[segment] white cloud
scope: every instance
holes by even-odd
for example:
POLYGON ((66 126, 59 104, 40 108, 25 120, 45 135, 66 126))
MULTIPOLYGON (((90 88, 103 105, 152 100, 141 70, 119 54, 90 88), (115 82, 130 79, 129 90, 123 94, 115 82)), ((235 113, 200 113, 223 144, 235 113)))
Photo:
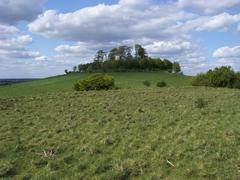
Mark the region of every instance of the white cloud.
POLYGON ((227 13, 224 13, 211 17, 206 21, 201 24, 200 25, 200 26, 196 29, 201 31, 206 30, 223 29, 227 29, 228 27, 237 23, 240 21, 240 14, 235 15, 231 15, 227 13))
POLYGON ((181 32, 198 31, 226 31, 231 27, 235 27, 240 20, 240 14, 232 15, 228 13, 223 13, 213 16, 200 16, 196 18, 188 20, 187 21, 178 23, 178 24, 168 28, 167 30, 170 31, 176 32, 177 30, 181 32))
POLYGON ((0 3, 0 22, 8 24, 12 24, 22 20, 32 21, 42 10, 42 4, 44 0, 1 0, 0 3))
POLYGON ((220 58, 239 58, 240 56, 240 46, 236 46, 231 48, 232 47, 224 46, 226 47, 222 47, 214 51, 213 56, 213 57, 220 58))
POLYGON ((231 8, 235 7, 240 6, 240 1, 238 0, 179 0, 178 3, 178 5, 182 8, 188 7, 200 10, 204 12, 205 13, 214 13, 218 12, 231 8))
MULTIPOLYGON (((162 38, 176 35, 177 34, 171 34, 165 30, 166 28, 176 24, 176 22, 191 19, 194 15, 174 8, 169 5, 161 5, 147 6, 147 8, 143 9, 135 7, 124 6, 120 3, 115 5, 107 5, 101 4, 93 7, 85 8, 79 10, 71 13, 64 13, 66 14, 58 13, 53 10, 49 10, 40 15, 36 20, 29 24, 29 29, 31 32, 39 34, 49 38, 60 38, 73 41, 98 41, 105 42, 121 40, 141 38, 145 37, 150 38, 152 37, 157 38, 162 38)), ((137 2, 134 1, 130 3, 137 2)))
POLYGON ((222 65, 226 66, 230 66, 234 68, 234 69, 239 71, 240 69, 240 58, 239 60, 240 54, 240 46, 230 47, 226 46, 218 49, 213 52, 213 57, 215 57, 217 59, 216 64, 218 66, 222 66, 222 65))
POLYGON ((0 38, 2 38, 2 37, 10 35, 15 34, 19 31, 16 27, 7 25, 0 24, 0 38))
POLYGON ((41 55, 39 52, 35 51, 31 51, 27 49, 27 46, 32 43, 32 39, 31 36, 27 35, 16 35, 16 37, 14 38, 1 39, 0 42, 0 54, 1 60, 8 61, 15 61, 18 59, 34 59, 40 57, 41 55))
POLYGON ((121 6, 133 7, 137 8, 135 7, 143 7, 150 4, 150 0, 120 0, 119 3, 121 6))
POLYGON ((160 55, 168 55, 182 53, 182 52, 190 50, 192 47, 191 43, 186 41, 179 41, 176 40, 172 41, 161 41, 153 42, 153 43, 146 46, 145 47, 149 52, 154 54, 156 53, 160 55))

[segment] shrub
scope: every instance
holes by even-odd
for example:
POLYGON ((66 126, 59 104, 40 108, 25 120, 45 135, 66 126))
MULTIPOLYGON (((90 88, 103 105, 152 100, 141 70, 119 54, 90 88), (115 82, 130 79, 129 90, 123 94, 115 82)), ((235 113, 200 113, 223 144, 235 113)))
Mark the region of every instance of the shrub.
POLYGON ((234 71, 229 67, 228 67, 222 66, 224 67, 216 68, 207 72, 207 76, 209 81, 209 85, 213 87, 227 87, 232 88, 234 83, 235 75, 234 71))
POLYGON ((156 84, 158 88, 159 87, 166 87, 167 86, 166 82, 162 81, 160 82, 159 82, 156 84))
POLYGON ((80 91, 80 84, 79 83, 75 83, 74 86, 74 90, 76 91, 80 91))
POLYGON ((240 73, 237 73, 235 76, 234 85, 233 83, 233 88, 237 88, 240 89, 240 73))
POLYGON ((209 84, 208 79, 206 74, 201 74, 203 73, 196 75, 198 76, 193 77, 191 81, 191 85, 196 86, 209 86, 209 84))
POLYGON ((104 74, 96 74, 89 76, 87 79, 79 81, 79 82, 74 84, 74 89, 77 91, 81 91, 98 90, 106 90, 113 89, 114 87, 114 80, 112 76, 104 74))
POLYGON ((195 77, 192 80, 191 84, 194 86, 202 86, 219 87, 238 88, 240 88, 240 75, 232 70, 231 67, 230 67, 223 66, 219 68, 215 68, 214 70, 209 70, 207 73, 203 74, 199 74, 195 77))
POLYGON ((0 161, 0 178, 8 177, 13 176, 15 175, 16 169, 14 163, 15 162, 11 162, 5 161, 7 162, 0 161))
POLYGON ((201 108, 200 109, 204 108, 207 104, 208 103, 201 98, 198 98, 195 102, 197 108, 201 108))
POLYGON ((152 85, 151 84, 149 81, 144 81, 143 84, 148 87, 152 85))

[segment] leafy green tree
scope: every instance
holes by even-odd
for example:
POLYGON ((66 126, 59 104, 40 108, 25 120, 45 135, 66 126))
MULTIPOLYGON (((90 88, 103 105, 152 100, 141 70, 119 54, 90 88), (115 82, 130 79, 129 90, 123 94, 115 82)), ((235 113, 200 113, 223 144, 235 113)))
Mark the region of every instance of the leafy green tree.
POLYGON ((136 59, 140 58, 143 59, 147 57, 147 52, 146 51, 141 45, 137 44, 135 46, 136 59))
POLYGON ((94 61, 99 62, 103 62, 106 56, 106 52, 102 51, 104 50, 98 50, 100 51, 96 51, 98 52, 96 53, 94 61))
POLYGON ((181 68, 179 62, 174 62, 172 66, 174 74, 175 73, 180 73, 181 72, 181 68))
POLYGON ((73 68, 73 72, 76 72, 77 70, 77 66, 74 66, 73 68))
POLYGON ((113 48, 109 53, 108 56, 108 60, 113 60, 111 61, 116 60, 116 58, 118 55, 118 49, 117 48, 113 48))
POLYGON ((167 59, 164 59, 163 61, 165 69, 164 67, 164 69, 170 72, 172 72, 173 67, 173 63, 167 59))

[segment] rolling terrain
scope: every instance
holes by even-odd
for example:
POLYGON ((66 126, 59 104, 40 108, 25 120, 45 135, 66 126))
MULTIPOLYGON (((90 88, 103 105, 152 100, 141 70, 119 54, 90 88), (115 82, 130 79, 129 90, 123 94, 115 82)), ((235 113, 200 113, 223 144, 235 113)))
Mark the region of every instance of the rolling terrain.
POLYGON ((193 87, 189 85, 190 78, 186 76, 175 75, 161 72, 147 73, 135 73, 112 73, 120 90, 103 91, 73 92, 73 83, 87 76, 87 74, 73 74, 66 76, 59 76, 31 82, 14 85, 10 87, 0 87, 0 178, 27 179, 135 179, 240 179, 240 135, 239 131, 240 110, 240 91, 234 89, 193 87), (168 87, 160 88, 156 87, 156 83, 163 80, 167 82, 168 87), (151 82, 151 87, 145 87, 142 82, 146 80, 151 82))

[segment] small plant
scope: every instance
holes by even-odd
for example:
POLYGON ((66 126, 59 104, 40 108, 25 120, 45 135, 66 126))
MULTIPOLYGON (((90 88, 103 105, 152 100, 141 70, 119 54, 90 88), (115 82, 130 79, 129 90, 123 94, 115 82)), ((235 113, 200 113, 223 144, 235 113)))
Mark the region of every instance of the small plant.
POLYGON ((199 98, 195 101, 196 107, 201 109, 205 107, 207 104, 208 103, 204 100, 202 99, 204 98, 199 98))
POLYGON ((80 91, 80 84, 79 83, 75 83, 74 86, 74 90, 76 91, 80 91))
POLYGON ((79 82, 74 84, 74 90, 79 91, 99 90, 106 90, 113 89, 115 87, 114 84, 114 80, 112 76, 104 74, 96 74, 89 76, 87 79, 79 81, 79 82))
POLYGON ((166 82, 162 81, 160 82, 159 82, 155 85, 158 87, 166 87, 167 86, 166 82))
POLYGON ((9 177, 15 175, 16 168, 15 167, 14 163, 12 162, 1 162, 0 160, 0 178, 9 177))
POLYGON ((148 87, 152 86, 151 85, 151 83, 150 82, 146 80, 146 81, 143 82, 144 85, 148 87))

